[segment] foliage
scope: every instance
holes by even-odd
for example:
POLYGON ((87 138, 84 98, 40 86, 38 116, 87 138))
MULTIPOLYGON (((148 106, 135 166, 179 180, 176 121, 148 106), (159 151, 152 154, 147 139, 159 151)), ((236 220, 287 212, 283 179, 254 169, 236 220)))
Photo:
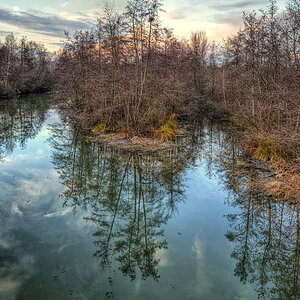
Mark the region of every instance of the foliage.
POLYGON ((44 47, 44 46, 33 41, 28 41, 26 37, 23 37, 19 40, 16 39, 12 33, 5 36, 5 41, 0 43, 0 97, 10 97, 16 94, 45 91, 51 88, 52 83, 51 62, 51 56, 44 47))
POLYGON ((276 1, 271 0, 266 10, 255 11, 243 14, 243 25, 237 34, 228 38, 224 45, 218 49, 219 59, 219 65, 214 70, 214 75, 211 79, 209 85, 214 88, 214 96, 211 100, 212 106, 232 116, 232 120, 243 128, 250 141, 247 146, 256 158, 266 161, 298 158, 300 154, 300 79, 299 66, 300 42, 299 38, 300 34, 300 0, 290 0, 281 12, 276 5, 276 1), (257 133, 261 137, 256 141, 257 133))
MULTIPOLYGON (((161 2, 157 0, 148 1, 144 0, 134 0, 127 3, 125 14, 120 14, 112 7, 107 5, 104 10, 104 14, 98 20, 97 28, 87 31, 77 31, 72 35, 67 35, 66 46, 58 56, 56 67, 57 80, 56 89, 66 105, 65 106, 68 116, 75 120, 77 126, 92 130, 95 124, 105 123, 107 127, 122 131, 130 137, 135 136, 153 136, 154 130, 160 126, 160 120, 165 119, 171 114, 176 114, 182 118, 188 118, 196 105, 197 93, 193 81, 192 62, 188 59, 192 52, 192 47, 186 42, 180 42, 173 35, 172 31, 161 27, 159 16, 161 8, 161 2)), ((204 68, 204 56, 200 65, 204 68)), ((195 47, 200 44, 197 39, 195 47)), ((198 52, 192 55, 198 57, 198 52)), ((204 33, 200 36, 204 39, 204 33)))
POLYGON ((179 128, 178 122, 176 120, 176 114, 172 114, 166 122, 157 129, 154 133, 154 138, 158 139, 162 141, 168 141, 173 139, 175 134, 176 130, 180 129, 179 128))
POLYGON ((99 124, 95 126, 92 131, 94 133, 106 133, 108 129, 105 124, 99 124))

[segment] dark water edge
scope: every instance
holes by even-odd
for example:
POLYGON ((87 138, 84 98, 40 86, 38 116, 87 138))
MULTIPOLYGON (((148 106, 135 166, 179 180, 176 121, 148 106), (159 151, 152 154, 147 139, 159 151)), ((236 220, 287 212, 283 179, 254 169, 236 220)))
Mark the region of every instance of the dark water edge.
POLYGON ((24 98, 29 97, 27 98, 39 97, 39 95, 47 94, 51 93, 52 90, 49 88, 44 88, 40 87, 38 88, 37 88, 29 90, 21 90, 11 91, 7 93, 0 93, 0 101, 4 100, 8 100, 20 98, 24 98))
POLYGON ((128 154, 102 146, 86 143, 84 137, 61 120, 58 113, 46 94, 0 102, 0 299, 236 299, 300 299, 299 265, 300 233, 299 206, 278 202, 266 196, 252 185, 258 175, 256 169, 249 168, 245 161, 239 133, 225 123, 218 123, 203 119, 189 129, 189 134, 178 142, 186 145, 162 154, 150 155, 128 154))

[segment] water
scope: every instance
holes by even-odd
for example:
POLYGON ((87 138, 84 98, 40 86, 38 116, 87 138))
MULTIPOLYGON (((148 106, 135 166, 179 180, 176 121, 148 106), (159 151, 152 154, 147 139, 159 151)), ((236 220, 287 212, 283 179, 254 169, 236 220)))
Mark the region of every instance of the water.
POLYGON ((11 101, 1 101, 0 109, 0 299, 60 299, 258 299, 299 299, 300 291, 299 272, 300 230, 299 207, 275 201, 263 194, 252 184, 257 175, 257 170, 249 168, 245 165, 239 134, 225 124, 215 124, 204 120, 189 130, 190 134, 179 142, 185 145, 174 151, 152 156, 131 155, 86 143, 83 137, 60 119, 58 112, 50 104, 46 95, 11 101))

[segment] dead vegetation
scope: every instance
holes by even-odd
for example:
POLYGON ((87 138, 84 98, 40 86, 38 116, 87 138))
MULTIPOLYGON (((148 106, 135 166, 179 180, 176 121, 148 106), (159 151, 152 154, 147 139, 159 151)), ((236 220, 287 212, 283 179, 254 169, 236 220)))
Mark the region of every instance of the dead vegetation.
MULTIPOLYGON (((161 8, 161 1, 133 0, 128 2, 125 14, 120 14, 112 8, 107 6, 104 15, 98 21, 97 29, 88 31, 77 31, 73 36, 69 36, 65 47, 58 57, 56 71, 58 76, 57 89, 70 115, 79 127, 105 135, 111 130, 127 136, 111 141, 107 140, 111 145, 129 149, 159 148, 173 139, 179 129, 176 120, 196 118, 200 111, 206 108, 217 113, 219 118, 230 119, 244 130, 247 152, 257 159, 270 163, 278 175, 278 184, 270 183, 270 191, 292 189, 297 195, 297 171, 290 172, 300 155, 300 0, 288 0, 285 8, 280 11, 274 0, 270 0, 266 10, 242 14, 243 24, 240 30, 221 45, 209 44, 204 32, 192 33, 190 41, 178 41, 170 30, 161 27, 159 19, 161 8)), ((285 191, 286 198, 292 195, 285 191)))
POLYGON ((268 163, 270 168, 275 175, 269 178, 260 177, 256 184, 257 186, 261 186, 266 190, 267 194, 279 200, 283 200, 291 202, 298 202, 300 199, 300 159, 289 159, 287 150, 280 146, 280 141, 276 141, 276 136, 266 138, 262 136, 258 137, 249 141, 249 137, 245 145, 246 152, 256 159, 268 163))
POLYGON ((170 141, 161 141, 153 138, 149 138, 134 136, 130 138, 126 134, 122 133, 112 133, 104 134, 100 133, 96 133, 91 135, 86 138, 86 141, 101 144, 105 144, 109 147, 113 148, 117 148, 119 150, 123 150, 127 152, 137 152, 145 154, 146 153, 151 153, 164 151, 173 149, 176 145, 170 141))
POLYGON ((276 198, 289 201, 290 202, 299 202, 300 196, 300 159, 293 161, 275 166, 276 177, 275 181, 266 184, 266 189, 268 194, 276 198))

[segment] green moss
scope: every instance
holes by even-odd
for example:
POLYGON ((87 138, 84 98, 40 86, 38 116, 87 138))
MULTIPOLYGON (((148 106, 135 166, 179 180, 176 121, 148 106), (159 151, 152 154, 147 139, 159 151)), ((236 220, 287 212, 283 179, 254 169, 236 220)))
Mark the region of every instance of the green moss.
POLYGON ((102 124, 99 124, 93 128, 92 132, 95 133, 105 133, 107 130, 107 128, 105 124, 101 123, 102 124))

